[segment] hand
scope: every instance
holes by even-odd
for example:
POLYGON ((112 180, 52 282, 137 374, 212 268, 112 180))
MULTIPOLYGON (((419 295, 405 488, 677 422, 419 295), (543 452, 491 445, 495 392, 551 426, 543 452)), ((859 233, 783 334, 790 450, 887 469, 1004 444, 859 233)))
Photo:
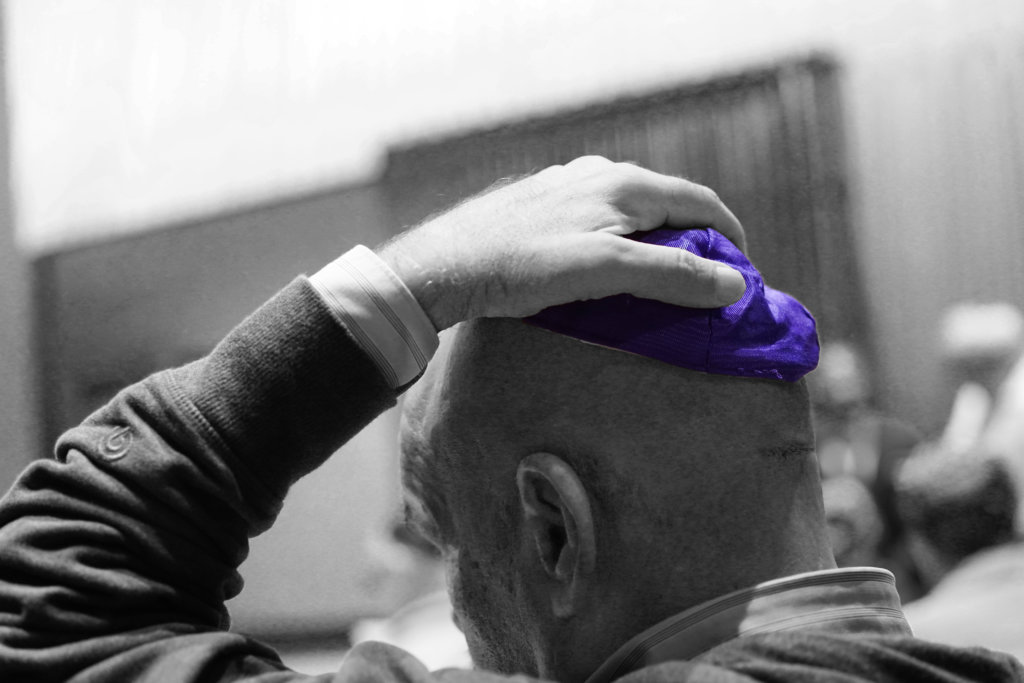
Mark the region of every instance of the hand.
POLYGON ((742 225, 710 189, 688 181, 599 157, 583 157, 563 166, 555 166, 518 181, 488 190, 382 245, 377 251, 410 289, 438 330, 475 317, 525 317, 552 305, 625 293, 689 307, 717 307, 731 304, 741 297, 746 285, 737 271, 682 250, 623 239, 621 235, 663 227, 713 227, 742 249, 746 248, 742 225))

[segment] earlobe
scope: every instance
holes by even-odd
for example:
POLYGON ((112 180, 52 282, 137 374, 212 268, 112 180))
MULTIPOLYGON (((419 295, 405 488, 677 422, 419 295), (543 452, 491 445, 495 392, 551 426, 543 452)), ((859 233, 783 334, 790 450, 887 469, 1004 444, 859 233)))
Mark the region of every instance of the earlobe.
POLYGON ((595 532, 588 494, 576 473, 564 460, 550 453, 532 453, 520 462, 517 474, 520 507, 524 522, 524 530, 536 551, 538 561, 543 571, 554 585, 553 596, 553 608, 559 616, 569 616, 574 610, 573 603, 583 579, 594 571, 596 560, 595 532))

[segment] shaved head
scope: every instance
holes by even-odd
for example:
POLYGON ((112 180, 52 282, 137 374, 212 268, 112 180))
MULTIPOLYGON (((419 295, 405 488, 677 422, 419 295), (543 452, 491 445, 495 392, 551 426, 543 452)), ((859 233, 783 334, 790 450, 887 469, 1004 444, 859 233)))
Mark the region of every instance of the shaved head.
MULTIPOLYGON (((566 533, 578 533, 584 523, 592 525, 595 562, 585 584, 598 593, 605 626, 616 610, 623 633, 633 634, 686 607, 762 580, 824 566, 832 561, 820 547, 825 537, 807 394, 803 383, 709 375, 585 343, 509 319, 482 319, 458 326, 448 336, 424 377, 407 395, 402 427, 403 479, 410 516, 448 553, 452 596, 477 664, 504 672, 551 673, 559 667, 544 663, 567 656, 543 650, 551 619, 529 581, 531 542, 524 530, 524 462, 536 453, 565 466, 554 473, 569 472, 585 494, 566 496, 568 508, 580 511, 566 533)), ((585 613, 587 599, 574 598, 585 613)))

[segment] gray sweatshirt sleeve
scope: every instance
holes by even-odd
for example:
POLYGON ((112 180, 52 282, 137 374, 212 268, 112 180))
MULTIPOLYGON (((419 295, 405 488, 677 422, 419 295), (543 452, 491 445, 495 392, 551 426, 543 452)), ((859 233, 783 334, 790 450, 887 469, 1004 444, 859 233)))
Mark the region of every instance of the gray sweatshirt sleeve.
POLYGON ((190 365, 156 374, 126 389, 58 441, 55 459, 39 461, 29 466, 0 503, 0 681, 93 680, 227 681, 265 675, 276 681, 291 678, 269 648, 230 632, 224 602, 242 590, 237 568, 248 552, 248 539, 272 526, 290 484, 316 467, 397 398, 374 365, 330 313, 306 280, 300 277, 228 334, 209 356, 190 365))

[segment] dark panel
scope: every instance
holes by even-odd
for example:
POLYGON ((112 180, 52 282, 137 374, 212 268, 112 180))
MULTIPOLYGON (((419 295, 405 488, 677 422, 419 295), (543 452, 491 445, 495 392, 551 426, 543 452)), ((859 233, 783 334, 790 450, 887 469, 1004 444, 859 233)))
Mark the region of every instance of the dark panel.
POLYGON ((383 182, 396 228, 411 225, 502 178, 530 172, 586 154, 599 154, 618 161, 633 161, 661 172, 684 176, 713 187, 747 227, 750 255, 772 285, 796 294, 817 314, 823 337, 867 341, 861 296, 848 225, 839 95, 835 65, 827 59, 814 57, 553 116, 398 149, 391 154, 383 182))
POLYGON ((148 231, 44 256, 36 261, 41 360, 43 367, 43 413, 48 444, 114 395, 117 390, 155 371, 200 357, 246 315, 300 272, 311 273, 358 242, 375 245, 387 237, 376 184, 333 190, 148 231))

